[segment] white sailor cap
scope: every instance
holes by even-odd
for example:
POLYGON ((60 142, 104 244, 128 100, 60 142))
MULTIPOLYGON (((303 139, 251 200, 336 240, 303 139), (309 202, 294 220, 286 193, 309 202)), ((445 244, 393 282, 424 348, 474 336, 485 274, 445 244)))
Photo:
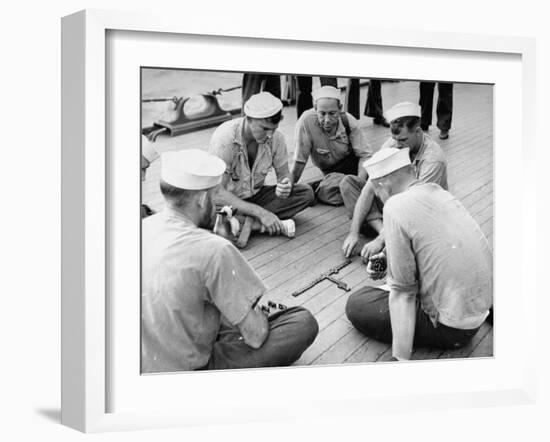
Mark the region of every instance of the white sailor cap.
POLYGON ((143 136, 142 137, 142 155, 150 164, 160 156, 159 152, 155 148, 153 143, 149 141, 147 137, 143 136))
POLYGON ((339 89, 335 87, 331 86, 323 86, 316 89, 312 92, 312 96, 314 103, 319 99, 324 98, 331 98, 336 100, 341 101, 341 93, 339 89))
POLYGON ((244 106, 244 112, 246 116, 259 119, 268 118, 278 113, 283 107, 282 101, 270 93, 268 92, 261 92, 250 97, 246 102, 244 106))
POLYGON ((377 179, 387 175, 401 168, 411 164, 409 156, 409 148, 404 148, 400 149, 394 148, 383 148, 377 152, 368 160, 363 163, 363 166, 366 170, 369 176, 369 179, 377 179))
POLYGON ((410 116, 421 117, 421 107, 417 104, 409 102, 402 102, 395 105, 391 108, 385 112, 385 117, 387 121, 391 122, 399 118, 404 117, 412 117, 410 116))
POLYGON ((166 152, 161 155, 161 179, 172 186, 189 190, 204 190, 215 186, 221 182, 222 176, 226 169, 226 163, 218 157, 204 151, 196 149, 189 149, 187 150, 166 152))

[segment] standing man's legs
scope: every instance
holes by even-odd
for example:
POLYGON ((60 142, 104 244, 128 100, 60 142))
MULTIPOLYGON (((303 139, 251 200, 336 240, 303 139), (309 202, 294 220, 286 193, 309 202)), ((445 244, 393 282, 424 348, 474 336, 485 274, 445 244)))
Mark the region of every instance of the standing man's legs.
POLYGON ((280 75, 270 75, 250 73, 244 73, 242 81, 242 107, 249 98, 253 95, 263 91, 269 92, 278 98, 281 97, 280 75))
POLYGON ((270 330, 267 339, 259 349, 254 349, 245 344, 237 328, 226 326, 222 326, 213 350, 211 358, 206 369, 254 368, 261 367, 287 366, 299 359, 302 354, 313 342, 318 333, 318 323, 308 310, 301 307, 292 307, 280 312, 278 312, 269 318, 269 324, 270 330))
POLYGON ((313 104, 311 92, 312 92, 312 76, 297 76, 297 93, 296 102, 297 118, 299 118, 304 111, 312 108, 313 104))
POLYGON ((346 103, 345 110, 352 115, 358 120, 360 119, 360 83, 358 78, 348 78, 347 82, 346 93, 346 97, 345 101, 346 103))
POLYGON ((381 87, 381 80, 369 79, 369 85, 366 104, 364 114, 369 117, 373 118, 373 123, 376 124, 381 125, 385 127, 389 127, 389 123, 385 119, 383 115, 383 109, 381 87))
POLYGON ((448 83, 440 82, 438 85, 438 99, 436 111, 437 115, 437 127, 441 130, 443 137, 451 128, 452 117, 453 109, 453 83, 448 83))
POLYGON ((419 104, 421 107, 421 126, 422 130, 427 131, 432 122, 433 106, 433 97, 435 85, 435 82, 420 82, 419 89, 420 91, 419 104))

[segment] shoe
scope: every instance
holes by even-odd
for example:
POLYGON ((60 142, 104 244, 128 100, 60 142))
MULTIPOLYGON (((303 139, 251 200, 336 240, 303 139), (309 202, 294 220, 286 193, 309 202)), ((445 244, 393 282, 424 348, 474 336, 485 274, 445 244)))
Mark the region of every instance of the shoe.
POLYGON ((441 140, 445 140, 449 138, 449 131, 447 130, 441 130, 439 136, 439 137, 441 140))
POLYGON ((283 231, 281 233, 285 236, 292 238, 295 236, 295 223, 292 219, 288 219, 286 220, 282 220, 283 227, 283 231))
POLYGON ((422 131, 427 132, 429 131, 429 126, 425 126, 421 125, 421 127, 422 131))
POLYGON ((373 124, 378 125, 380 125, 384 127, 390 127, 390 125, 387 120, 383 117, 378 117, 373 119, 373 124))

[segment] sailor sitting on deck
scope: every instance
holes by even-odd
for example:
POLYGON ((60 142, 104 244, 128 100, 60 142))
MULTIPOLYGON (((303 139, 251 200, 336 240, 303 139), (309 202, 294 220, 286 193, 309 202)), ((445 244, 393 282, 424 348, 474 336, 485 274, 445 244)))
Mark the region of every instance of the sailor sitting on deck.
MULTIPOLYGON (((146 171, 149 167, 152 162, 156 160, 159 156, 158 152, 150 141, 144 136, 142 136, 141 166, 141 181, 144 182, 146 178, 146 171)), ((155 213, 148 205, 142 203, 141 208, 141 217, 144 218, 151 215, 155 213)))
MULTIPOLYGON (((386 112, 386 117, 390 124, 391 137, 381 146, 380 150, 391 147, 399 149, 409 147, 409 155, 416 178, 423 182, 432 182, 440 185, 443 189, 448 190, 447 177, 447 164, 445 154, 437 143, 427 134, 423 132, 420 126, 420 118, 421 110, 419 105, 407 102, 402 102, 394 106, 386 112)), ((341 182, 340 187, 346 207, 352 220, 349 233, 343 244, 343 250, 346 257, 352 256, 355 252, 359 242, 360 232, 364 227, 372 229, 379 235, 373 240, 364 245, 360 253, 365 263, 372 256, 384 249, 384 234, 382 230, 382 203, 375 196, 374 187, 370 181, 365 181, 361 177, 347 176, 341 182)))
POLYGON ((346 305, 346 315, 353 325, 364 334, 381 341, 392 343, 392 354, 395 359, 409 359, 413 347, 459 348, 468 343, 488 316, 492 301, 492 254, 488 243, 479 226, 459 201, 439 185, 418 180, 407 149, 380 149, 365 165, 377 195, 385 203, 383 225, 385 233, 389 292, 377 287, 365 287, 351 294, 346 305))
POLYGON ((226 162, 227 168, 220 190, 216 196, 216 204, 220 206, 231 206, 239 215, 248 217, 244 222, 251 224, 251 230, 265 232, 274 235, 282 234, 290 237, 294 236, 295 229, 294 222, 289 219, 313 203, 314 196, 311 187, 305 184, 294 184, 289 173, 287 149, 283 135, 277 129, 282 116, 282 102, 267 91, 251 96, 244 106, 245 117, 237 118, 220 125, 212 135, 209 151, 226 162), (265 180, 270 168, 274 168, 277 178, 277 185, 265 186, 265 180))
POLYGON ((312 92, 315 107, 304 112, 297 122, 295 132, 296 146, 292 171, 293 182, 297 182, 300 178, 310 155, 314 165, 320 169, 324 176, 316 190, 316 198, 322 203, 341 206, 344 202, 340 189, 340 183, 346 175, 354 175, 364 182, 367 178, 365 170, 359 165, 372 156, 372 152, 355 118, 350 114, 342 111, 341 96, 340 90, 331 86, 324 86, 312 92))
POLYGON ((298 359, 306 348, 313 342, 318 331, 318 323, 308 311, 300 307, 293 307, 277 312, 268 318, 257 305, 266 288, 253 269, 233 244, 203 228, 211 225, 215 211, 212 197, 217 191, 226 167, 222 160, 201 150, 192 149, 166 153, 161 156, 161 175, 160 188, 166 202, 164 210, 144 220, 142 226, 143 249, 142 258, 142 331, 141 364, 143 372, 148 373, 203 369, 222 369, 289 365, 298 359))

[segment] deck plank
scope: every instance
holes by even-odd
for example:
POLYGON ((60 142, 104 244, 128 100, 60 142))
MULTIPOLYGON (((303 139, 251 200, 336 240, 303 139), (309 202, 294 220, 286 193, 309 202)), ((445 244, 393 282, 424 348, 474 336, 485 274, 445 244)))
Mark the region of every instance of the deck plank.
POLYGON ((353 353, 342 361, 345 363, 357 363, 374 362, 378 361, 381 356, 387 352, 391 348, 390 344, 381 342, 373 339, 367 339, 367 341, 363 344, 353 353))
MULTIPOLYGON (((348 322, 341 320, 336 320, 320 331, 317 337, 311 346, 304 352, 300 358, 294 365, 310 365, 328 349, 350 332, 355 331, 352 325, 348 322)), ((336 360, 331 363, 340 363, 342 360, 336 360)))

